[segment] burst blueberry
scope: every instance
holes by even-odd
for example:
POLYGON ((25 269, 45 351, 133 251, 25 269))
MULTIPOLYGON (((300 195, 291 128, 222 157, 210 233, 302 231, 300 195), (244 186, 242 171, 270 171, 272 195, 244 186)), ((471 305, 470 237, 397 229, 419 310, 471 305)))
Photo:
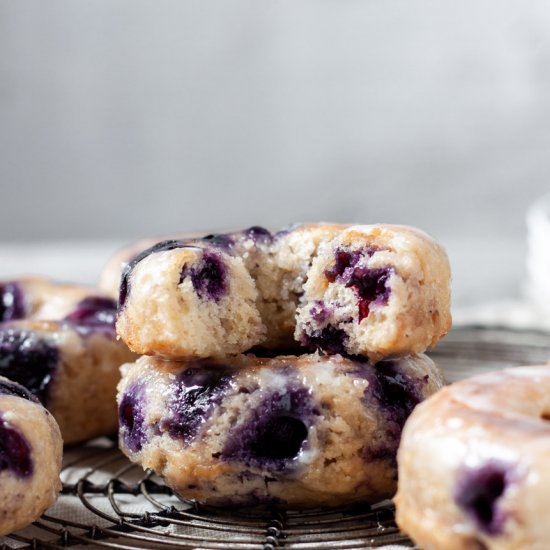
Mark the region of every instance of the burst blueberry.
POLYGON ((428 382, 427 378, 416 379, 404 374, 393 361, 383 361, 373 366, 366 364, 358 364, 356 374, 368 380, 368 385, 364 394, 364 399, 367 406, 371 407, 375 403, 383 420, 383 426, 385 433, 385 442, 380 445, 371 445, 366 450, 366 458, 370 460, 381 459, 389 460, 395 464, 396 453, 401 437, 402 428, 415 406, 419 404, 423 398, 422 388, 428 382))
POLYGON ((145 441, 145 405, 145 388, 140 384, 135 384, 128 389, 123 396, 120 403, 118 412, 121 437, 125 446, 133 452, 137 452, 141 450, 145 441))
POLYGON ((168 404, 169 413, 161 423, 161 429, 167 431, 172 437, 180 439, 187 445, 196 436, 202 424, 206 421, 216 405, 220 403, 232 380, 233 370, 223 365, 215 364, 202 364, 197 367, 192 367, 184 370, 175 382, 173 395, 168 404))
POLYGON ((8 470, 20 478, 26 478, 32 475, 33 471, 33 464, 31 448, 26 438, 16 429, 9 424, 4 417, 0 417, 0 471, 8 470))
POLYGON ((302 344, 310 350, 320 349, 330 354, 345 354, 346 350, 346 344, 348 340, 348 336, 343 329, 335 327, 334 325, 329 324, 321 329, 314 330, 309 334, 304 332, 301 336, 302 344))
POLYGON ((473 520, 480 530, 488 534, 495 535, 502 533, 505 522, 505 515, 498 505, 507 488, 510 476, 507 466, 496 462, 489 462, 479 467, 466 469, 462 471, 458 479, 454 497, 457 504, 469 518, 473 520))
POLYGON ((4 376, 23 385, 45 405, 48 401, 50 386, 60 359, 59 349, 37 335, 22 329, 5 328, 0 330, 0 375, 4 376))
POLYGON ((227 269, 223 261, 219 255, 210 251, 205 251, 198 265, 189 269, 185 264, 183 267, 180 276, 180 284, 186 277, 190 276, 193 287, 198 296, 203 299, 210 299, 218 302, 227 292, 227 269))
POLYGON ((346 287, 354 289, 358 296, 359 322, 369 316, 371 303, 386 304, 390 295, 391 290, 389 284, 389 280, 394 271, 391 267, 369 268, 364 265, 358 265, 363 258, 371 257, 378 249, 371 247, 351 252, 340 249, 336 250, 334 266, 324 272, 326 279, 331 283, 337 281, 343 283, 346 287))
POLYGON ((287 387, 284 393, 276 392, 265 398, 228 440, 222 454, 223 459, 229 461, 239 461, 251 466, 265 468, 276 471, 288 470, 306 443, 309 431, 308 427, 313 421, 313 415, 310 392, 304 387, 297 383, 291 387, 287 387))
POLYGON ((114 327, 116 319, 117 305, 115 301, 109 298, 92 296, 86 298, 77 304, 75 310, 68 315, 65 320, 79 327, 91 329, 102 329, 110 332, 114 331, 114 327))

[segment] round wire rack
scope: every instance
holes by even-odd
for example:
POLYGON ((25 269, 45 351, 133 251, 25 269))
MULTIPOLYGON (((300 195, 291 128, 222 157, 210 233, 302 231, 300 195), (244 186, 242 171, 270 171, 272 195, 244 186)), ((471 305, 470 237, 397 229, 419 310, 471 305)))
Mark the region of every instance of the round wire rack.
MULTIPOLYGON (((415 545, 396 527, 392 502, 386 501, 374 506, 364 505, 333 509, 301 511, 253 510, 248 511, 219 509, 180 499, 156 476, 129 462, 118 450, 114 439, 103 438, 66 449, 62 473, 63 489, 58 502, 37 521, 26 529, 0 539, 0 548, 102 548, 125 549, 181 548, 210 550, 272 550, 278 548, 299 550, 336 549, 362 549, 388 546, 411 547, 415 545)), ((466 327, 453 330, 431 355, 443 369, 448 380, 452 381, 484 371, 508 366, 545 363, 550 359, 550 335, 540 332, 527 332, 494 328, 466 327)))

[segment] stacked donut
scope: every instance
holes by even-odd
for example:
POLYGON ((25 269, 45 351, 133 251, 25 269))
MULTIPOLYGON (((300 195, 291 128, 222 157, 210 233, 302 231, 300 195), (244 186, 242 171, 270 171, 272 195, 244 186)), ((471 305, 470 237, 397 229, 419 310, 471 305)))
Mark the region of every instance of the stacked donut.
MULTIPOLYGON (((160 474, 180 495, 210 504, 305 506, 336 505, 359 501, 374 501, 393 495, 396 488, 396 453, 403 424, 415 405, 442 387, 442 377, 434 363, 421 353, 445 334, 450 326, 450 271, 445 251, 426 234, 411 228, 390 225, 356 226, 318 224, 298 226, 273 234, 259 226, 233 233, 164 240, 126 259, 120 284, 117 333, 132 350, 142 355, 136 363, 125 365, 118 395, 121 448, 130 459, 160 474)), ((111 273, 104 273, 103 281, 113 281, 111 273)))

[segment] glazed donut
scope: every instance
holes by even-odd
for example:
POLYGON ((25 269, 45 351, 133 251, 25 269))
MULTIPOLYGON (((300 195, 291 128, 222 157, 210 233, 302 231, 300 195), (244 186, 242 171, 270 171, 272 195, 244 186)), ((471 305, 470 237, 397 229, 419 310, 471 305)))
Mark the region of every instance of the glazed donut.
POLYGON ((164 241, 143 252, 127 264, 121 280, 117 334, 137 353, 176 359, 219 356, 244 352, 255 346, 271 349, 298 347, 298 343, 328 352, 367 356, 377 360, 384 356, 420 352, 443 336, 450 326, 450 270, 444 250, 422 232, 399 226, 354 226, 312 224, 292 228, 273 235, 263 228, 255 227, 241 232, 191 239, 164 241))
POLYGON ((73 285, 57 284, 38 277, 0 283, 0 302, 3 306, 0 328, 0 374, 22 384, 46 406, 57 420, 65 443, 72 443, 101 435, 117 433, 116 386, 120 377, 119 368, 122 364, 136 358, 123 343, 117 342, 114 327, 117 303, 93 289, 73 285))
POLYGON ((442 387, 442 376, 433 362, 425 355, 410 356, 376 364, 334 356, 307 355, 261 358, 248 354, 217 361, 212 359, 176 362, 143 356, 134 364, 124 365, 118 395, 121 449, 131 460, 155 471, 180 495, 213 505, 252 505, 265 504, 289 507, 333 506, 359 501, 376 501, 394 495, 396 487, 396 452, 403 424, 415 405, 442 387))
POLYGON ((5 535, 23 527, 35 520, 54 503, 61 488, 60 475, 63 444, 58 426, 50 413, 24 387, 0 376, 0 485, 1 489, 0 510, 0 535, 5 535))
POLYGON ((550 531, 544 522, 544 514, 550 505, 550 470, 547 465, 550 455, 550 368, 546 366, 513 368, 478 376, 453 384, 421 404, 407 420, 398 454, 399 472, 399 486, 396 498, 397 523, 418 545, 427 550, 481 549, 500 550, 527 548, 537 550, 550 549, 550 531))

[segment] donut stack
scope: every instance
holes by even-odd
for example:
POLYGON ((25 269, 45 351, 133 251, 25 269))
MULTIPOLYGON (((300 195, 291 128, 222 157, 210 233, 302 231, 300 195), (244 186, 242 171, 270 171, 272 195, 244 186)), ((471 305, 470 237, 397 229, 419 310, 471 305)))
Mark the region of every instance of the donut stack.
MULTIPOLYGON (((423 351, 437 342, 450 328, 450 271, 445 251, 427 235, 410 227, 384 225, 356 226, 319 224, 298 226, 273 234, 259 226, 233 233, 165 240, 126 258, 120 283, 117 333, 133 351, 143 356, 135 363, 125 365, 118 391, 120 446, 131 460, 155 471, 180 495, 213 505, 272 505, 288 507, 330 506, 359 501, 376 501, 393 495, 396 488, 396 454, 404 422, 416 404, 437 391, 443 384, 440 372, 423 351)), ((113 277, 104 273, 103 281, 113 281, 113 277)))

